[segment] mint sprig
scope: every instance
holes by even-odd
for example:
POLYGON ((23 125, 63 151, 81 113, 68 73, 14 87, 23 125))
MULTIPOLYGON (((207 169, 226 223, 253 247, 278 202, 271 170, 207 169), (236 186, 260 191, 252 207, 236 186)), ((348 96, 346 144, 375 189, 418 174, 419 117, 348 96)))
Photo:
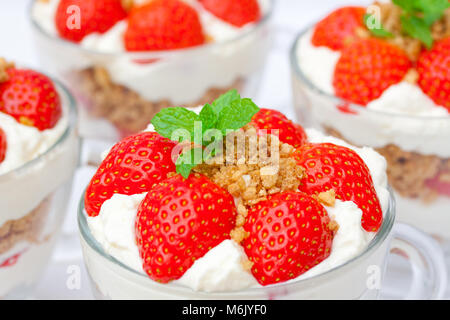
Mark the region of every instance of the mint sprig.
POLYGON ((390 38, 394 36, 391 32, 385 30, 381 23, 381 21, 379 21, 375 15, 367 14, 364 17, 364 24, 367 28, 375 37, 384 38, 390 38))
POLYGON ((431 32, 431 26, 443 16, 445 10, 450 7, 450 4, 448 0, 393 0, 394 4, 402 8, 401 22, 403 31, 410 36, 421 41, 429 50, 433 44, 433 40, 431 32))
MULTIPOLYGON (((204 105, 199 114, 185 108, 177 107, 163 109, 155 115, 151 122, 154 127, 156 132, 165 137, 178 142, 185 142, 188 140, 192 142, 194 146, 184 150, 179 156, 176 162, 176 172, 187 178, 194 167, 198 164, 200 154, 200 164, 212 156, 211 153, 203 157, 203 147, 211 143, 208 139, 204 139, 203 136, 208 130, 216 130, 221 140, 228 132, 240 129, 251 121, 252 117, 260 110, 252 100, 247 98, 241 98, 236 90, 231 90, 221 96, 212 103, 204 105), (178 134, 182 131, 183 134, 178 134)), ((213 143, 218 141, 213 140, 213 143)))

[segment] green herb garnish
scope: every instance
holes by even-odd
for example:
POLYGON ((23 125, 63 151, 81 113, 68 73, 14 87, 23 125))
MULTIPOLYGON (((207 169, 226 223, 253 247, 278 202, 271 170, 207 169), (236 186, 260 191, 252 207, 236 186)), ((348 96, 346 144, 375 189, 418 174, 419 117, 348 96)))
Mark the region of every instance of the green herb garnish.
POLYGON ((371 33, 375 36, 381 38, 390 38, 394 36, 393 34, 383 28, 381 21, 379 21, 375 15, 367 14, 364 17, 364 24, 371 33))
POLYGON ((185 108, 178 107, 166 108, 157 113, 151 121, 157 133, 164 137, 180 142, 191 141, 191 147, 183 152, 178 158, 176 162, 176 172, 187 178, 194 167, 212 157, 211 153, 203 156, 203 147, 210 144, 211 139, 205 139, 205 133, 209 130, 215 130, 216 135, 212 135, 222 139, 225 135, 231 131, 238 130, 250 122, 252 118, 259 110, 252 100, 247 98, 241 98, 236 90, 231 90, 220 97, 211 104, 205 104, 199 114, 185 108))

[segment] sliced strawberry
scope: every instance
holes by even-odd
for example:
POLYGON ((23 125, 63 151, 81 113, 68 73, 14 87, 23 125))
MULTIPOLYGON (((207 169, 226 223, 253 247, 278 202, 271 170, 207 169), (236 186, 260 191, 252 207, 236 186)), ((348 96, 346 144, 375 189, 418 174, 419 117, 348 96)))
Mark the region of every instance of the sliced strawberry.
POLYGON ((286 281, 297 277, 327 258, 331 252, 334 233, 330 228, 330 219, 324 207, 309 195, 301 192, 289 192, 276 194, 250 208, 244 228, 251 235, 242 243, 246 253, 252 263, 252 273, 261 285, 267 285, 286 281))
POLYGON ((435 176, 435 177, 426 181, 426 185, 430 188, 434 190, 439 194, 445 196, 450 197, 450 170, 444 170, 440 172, 435 176))
POLYGON ((261 15, 260 8, 257 0, 198 0, 203 6, 207 10, 217 17, 237 27, 241 27, 248 23, 255 22, 261 19, 261 15))
POLYGON ((196 259, 200 258, 224 240, 230 238, 230 232, 234 228, 237 214, 233 197, 226 191, 213 183, 203 175, 191 174, 187 180, 180 175, 175 175, 156 185, 151 189, 141 204, 139 208, 136 220, 136 237, 139 250, 143 263, 144 270, 153 280, 165 283, 179 278, 189 269, 196 259))
POLYGON ((77 42, 81 41, 84 37, 92 33, 103 33, 107 31, 119 21, 125 18, 127 14, 121 3, 121 0, 61 0, 58 5, 55 16, 55 24, 60 36, 70 41, 77 42))
POLYGON ((356 38, 356 29, 364 26, 363 21, 366 9, 362 7, 344 7, 336 10, 331 13, 316 25, 312 39, 313 46, 325 46, 337 51, 343 49, 348 39, 352 39, 356 38))
POLYGON ((171 152, 176 143, 168 139, 162 137, 158 134, 154 132, 144 132, 129 137, 116 144, 111 150, 96 172, 87 188, 85 198, 85 208, 89 216, 97 216, 103 203, 112 197, 115 193, 127 195, 140 194, 148 191, 155 184, 166 178, 168 173, 175 172, 175 165, 171 157, 171 152))
POLYGON ((431 50, 422 52, 417 62, 417 68, 419 75, 418 83, 422 90, 426 94, 437 104, 445 107, 450 113, 450 37, 435 43, 435 45, 431 50))
POLYGON ((270 134, 269 130, 279 129, 279 138, 281 142, 289 144, 295 147, 298 147, 307 142, 307 136, 305 132, 301 126, 295 123, 290 120, 280 112, 275 110, 267 109, 260 109, 260 111, 253 116, 251 124, 255 126, 259 129, 266 129, 270 134))
POLYGON ((354 201, 363 212, 362 219, 362 226, 366 231, 373 232, 377 231, 382 223, 383 217, 379 200, 375 190, 370 172, 367 166, 355 151, 345 147, 327 143, 314 144, 309 143, 302 146, 295 151, 293 155, 299 165, 303 166, 306 170, 307 176, 301 182, 299 190, 311 194, 318 194, 327 190, 334 189, 337 198, 344 201, 354 201))
POLYGON ((7 146, 7 140, 6 133, 0 127, 0 163, 3 162, 6 156, 7 146))
POLYGON ((7 71, 10 80, 0 83, 0 112, 3 112, 15 118, 19 123, 30 126, 33 126, 42 131, 43 130, 53 128, 62 116, 62 109, 59 95, 50 79, 44 75, 32 70, 9 68, 7 71))
POLYGON ((344 49, 341 56, 336 65, 333 82, 336 95, 349 101, 365 106, 371 101, 380 97, 385 90, 392 85, 400 82, 411 67, 411 63, 406 53, 399 48, 382 40, 370 38, 357 41, 344 49))
POLYGON ((125 46, 128 51, 168 50, 185 48, 200 45, 204 43, 205 39, 200 21, 197 12, 187 4, 179 0, 154 0, 144 5, 133 8, 130 13, 128 20, 128 26, 124 36, 125 46))

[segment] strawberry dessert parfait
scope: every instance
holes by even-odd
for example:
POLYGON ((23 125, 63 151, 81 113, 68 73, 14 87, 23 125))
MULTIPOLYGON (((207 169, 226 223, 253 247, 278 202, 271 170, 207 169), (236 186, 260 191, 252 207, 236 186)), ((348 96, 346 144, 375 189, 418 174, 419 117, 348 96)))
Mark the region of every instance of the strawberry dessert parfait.
POLYGON ((295 107, 302 122, 319 128, 354 145, 372 147, 387 159, 389 183, 395 191, 399 220, 409 223, 442 239, 450 239, 450 71, 449 67, 450 55, 450 3, 446 0, 433 2, 431 7, 426 0, 412 6, 410 1, 400 1, 376 3, 366 8, 358 7, 346 7, 335 10, 314 26, 301 33, 292 48, 291 58, 295 107))
POLYGON ((0 205, 2 209, 0 216, 0 298, 21 298, 29 296, 32 292, 33 286, 39 277, 49 259, 63 219, 71 189, 71 179, 77 163, 78 151, 78 143, 74 128, 76 117, 74 100, 65 88, 57 82, 36 71, 19 67, 0 58, 0 195, 0 205))
POLYGON ((81 136, 118 140, 124 136, 142 131, 158 111, 171 105, 196 106, 213 100, 233 87, 252 97, 257 90, 260 73, 270 45, 269 20, 272 9, 272 0, 59 0, 37 0, 32 3, 30 13, 38 51, 45 66, 68 82, 85 107, 80 112, 81 136))
MULTIPOLYGON (((110 149, 89 184, 80 204, 78 219, 84 256, 96 297, 118 299, 202 299, 373 298, 377 296, 394 219, 394 203, 387 186, 386 161, 372 149, 353 147, 338 139, 326 136, 315 130, 305 130, 277 111, 258 108, 249 98, 241 98, 237 91, 232 90, 213 102, 193 111, 181 107, 167 108, 157 113, 145 131, 125 138, 110 149), (376 274, 374 283, 367 277, 372 267, 376 274)), ((418 249, 436 269, 432 273, 438 276, 429 281, 435 285, 433 297, 441 296, 444 261, 438 245, 426 239, 427 249, 418 249)), ((397 232, 399 238, 418 233, 409 229, 397 232)))

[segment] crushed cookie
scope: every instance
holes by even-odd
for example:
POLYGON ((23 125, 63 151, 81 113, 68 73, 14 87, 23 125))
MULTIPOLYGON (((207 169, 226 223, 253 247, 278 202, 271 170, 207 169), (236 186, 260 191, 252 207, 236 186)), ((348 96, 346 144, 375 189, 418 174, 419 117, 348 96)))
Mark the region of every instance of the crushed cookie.
MULTIPOLYGON (((106 118, 120 130, 125 135, 139 132, 145 129, 155 114, 164 108, 169 107, 174 105, 171 101, 167 100, 149 101, 133 90, 117 83, 113 82, 108 72, 104 67, 96 66, 85 69, 74 74, 70 81, 79 94, 87 101, 90 107, 89 112, 94 117, 106 118)), ((214 100, 231 89, 241 90, 244 82, 240 77, 229 86, 225 87, 215 87, 209 88, 201 98, 195 101, 179 105, 185 107, 196 107, 210 102, 214 100)))
POLYGON ((339 224, 333 219, 332 218, 328 225, 329 229, 335 234, 338 232, 339 228, 339 224))
POLYGON ((410 69, 406 74, 404 78, 404 81, 408 82, 412 84, 416 84, 417 83, 419 78, 419 74, 417 70, 415 69, 410 69))
POLYGON ((334 189, 327 190, 329 191, 319 193, 317 196, 314 196, 317 200, 320 203, 326 206, 330 207, 334 207, 336 199, 336 194, 334 189))
POLYGON ((121 4, 122 6, 127 12, 131 10, 131 9, 134 5, 134 0, 121 0, 121 4))
POLYGON ((235 242, 239 244, 249 236, 249 232, 245 231, 243 227, 236 227, 238 228, 234 228, 230 233, 230 236, 235 242))
POLYGON ((245 271, 250 271, 252 269, 254 262, 253 262, 248 259, 244 259, 246 260, 241 261, 242 266, 245 271))
POLYGON ((13 64, 15 63, 9 62, 5 59, 0 57, 0 83, 5 82, 9 80, 9 76, 7 72, 8 68, 12 68, 16 65, 13 64))

